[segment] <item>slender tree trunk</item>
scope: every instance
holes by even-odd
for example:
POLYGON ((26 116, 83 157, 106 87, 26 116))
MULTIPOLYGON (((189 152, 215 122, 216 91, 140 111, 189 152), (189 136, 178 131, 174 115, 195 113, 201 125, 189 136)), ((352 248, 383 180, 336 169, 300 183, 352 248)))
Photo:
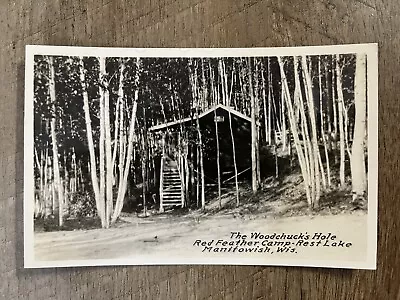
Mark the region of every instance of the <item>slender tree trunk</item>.
POLYGON ((136 60, 136 66, 137 68, 135 78, 135 83, 136 89, 134 95, 133 104, 130 121, 128 143, 128 147, 126 155, 126 161, 124 165, 123 176, 121 179, 118 190, 118 194, 116 202, 114 211, 112 215, 111 222, 112 224, 116 222, 122 210, 126 192, 127 188, 127 182, 132 158, 133 148, 134 148, 133 143, 135 132, 136 118, 137 108, 137 104, 139 96, 139 82, 141 71, 141 63, 139 57, 136 60))
MULTIPOLYGON (((324 147, 326 147, 325 138, 325 132, 324 128, 325 116, 323 99, 322 78, 321 60, 321 56, 318 56, 318 75, 319 97, 319 104, 320 126, 320 136, 324 147)), ((325 172, 321 157, 321 154, 318 150, 318 158, 321 171, 322 187, 323 187, 325 191, 327 187, 326 182, 325 172)))
POLYGON ((197 206, 195 207, 200 207, 200 149, 199 145, 197 145, 196 150, 196 160, 197 158, 196 167, 196 204, 197 206))
POLYGON ((287 136, 286 129, 285 110, 284 94, 285 93, 284 88, 282 85, 281 99, 282 97, 280 108, 281 106, 281 125, 282 129, 281 133, 282 145, 282 151, 285 152, 286 150, 286 134, 287 136))
MULTIPOLYGON (((226 106, 227 104, 226 94, 225 89, 224 77, 221 75, 223 74, 222 59, 218 59, 218 70, 220 75, 219 78, 218 77, 222 92, 222 104, 226 106)), ((218 92, 214 97, 214 102, 216 105, 216 100, 218 100, 220 93, 219 95, 219 90, 217 90, 218 92)), ((212 85, 213 83, 213 77, 214 76, 210 77, 211 83, 212 85)), ((218 81, 216 82, 218 83, 218 81)), ((216 85, 218 86, 218 84, 216 85)), ((210 70, 211 72, 211 69, 210 70)))
MULTIPOLYGON (((215 135, 216 139, 216 145, 217 157, 216 155, 217 163, 217 173, 218 191, 218 195, 219 205, 220 209, 222 207, 221 196, 221 178, 220 155, 220 148, 219 133, 217 115, 216 110, 214 110, 215 135)), ((228 105, 228 91, 226 81, 226 76, 225 69, 223 65, 223 62, 220 58, 219 63, 219 76, 221 84, 223 103, 225 106, 228 105)), ((214 79, 213 73, 212 72, 210 78, 213 89, 214 87, 213 83, 214 79)), ((214 98, 218 97, 218 95, 217 94, 214 98)))
POLYGON ((178 168, 180 176, 181 184, 181 200, 182 208, 184 205, 186 192, 185 175, 184 156, 183 151, 184 143, 183 130, 182 125, 180 126, 180 130, 178 133, 178 168))
POLYGON ((105 149, 105 178, 106 198, 105 196, 106 214, 105 216, 106 220, 106 227, 109 227, 109 224, 112 213, 113 207, 113 176, 114 170, 112 153, 111 138, 110 113, 110 106, 108 86, 106 68, 106 58, 100 58, 100 71, 102 83, 101 86, 103 96, 104 112, 104 127, 105 149))
POLYGON ((266 85, 264 73, 264 65, 262 65, 261 75, 262 79, 262 87, 263 105, 264 120, 265 138, 266 144, 269 144, 270 142, 269 137, 270 139, 269 133, 268 122, 269 122, 267 114, 267 104, 266 97, 267 99, 266 92, 266 85))
POLYGON ((149 181, 148 170, 149 150, 148 141, 149 139, 147 131, 146 116, 146 109, 143 105, 142 109, 143 111, 143 119, 144 119, 142 135, 143 161, 142 171, 143 185, 143 202, 144 216, 147 216, 147 198, 146 200, 147 193, 149 189, 149 181))
POLYGON ((323 135, 324 131, 324 124, 325 114, 323 102, 323 94, 322 77, 321 60, 321 56, 318 56, 318 74, 319 94, 319 111, 320 121, 320 125, 321 133, 320 131, 321 136, 323 135))
POLYGON ((121 61, 120 71, 120 75, 118 93, 117 103, 116 105, 115 112, 114 135, 114 146, 112 158, 112 164, 115 169, 113 174, 114 178, 113 179, 113 183, 116 184, 117 172, 116 167, 117 167, 115 162, 117 158, 118 146, 121 147, 120 143, 121 139, 118 134, 122 134, 122 130, 120 128, 120 124, 123 117, 123 111, 121 108, 124 96, 123 86, 124 74, 124 69, 125 67, 123 62, 121 61))
MULTIPOLYGON (((201 197, 202 209, 205 209, 205 179, 204 168, 203 149, 202 135, 201 131, 199 117, 199 112, 197 109, 197 128, 199 139, 200 157, 200 161, 201 181, 201 197)), ((207 87, 203 92, 204 98, 202 102, 204 102, 205 99, 206 101, 207 87)), ((197 82, 197 72, 196 70, 195 78, 196 82, 197 82)), ((196 83, 196 88, 197 86, 197 84, 196 83)))
MULTIPOLYGON (((184 164, 185 184, 185 196, 184 206, 187 207, 189 203, 190 193, 190 189, 189 185, 190 179, 190 173, 188 155, 189 157, 189 147, 188 142, 185 142, 184 149, 184 164)), ((185 137, 185 141, 188 141, 187 137, 185 137)))
POLYGON ((255 57, 254 61, 255 63, 255 75, 256 79, 254 84, 255 92, 254 90, 256 96, 255 99, 255 110, 256 132, 257 135, 256 140, 256 175, 258 186, 259 189, 261 183, 260 164, 260 153, 259 148, 260 148, 259 144, 260 138, 260 125, 259 127, 260 121, 260 109, 259 100, 260 96, 259 83, 259 70, 258 61, 255 57))
POLYGON ((69 200, 70 195, 69 184, 70 183, 69 174, 67 167, 68 162, 66 152, 65 154, 65 150, 63 153, 64 171, 64 197, 63 210, 63 214, 65 214, 65 212, 68 212, 69 204, 70 201, 69 200))
POLYGON ((124 174, 124 170, 126 157, 126 136, 124 115, 125 111, 125 104, 123 96, 121 99, 120 110, 120 117, 119 132, 119 136, 118 167, 118 191, 122 190, 124 174))
POLYGON ((311 144, 311 140, 309 135, 308 120, 306 116, 305 109, 306 104, 304 103, 299 75, 299 65, 298 58, 294 56, 294 64, 295 86, 295 102, 298 108, 299 114, 301 121, 301 131, 303 139, 304 149, 305 169, 306 171, 307 183, 310 195, 309 202, 310 208, 315 198, 315 186, 312 181, 313 176, 314 178, 313 163, 313 154, 311 144))
MULTIPOLYGON (((335 84, 337 81, 336 70, 339 65, 339 61, 335 62, 335 56, 332 56, 332 81, 331 79, 332 85, 331 87, 332 91, 332 97, 333 119, 333 137, 330 138, 332 146, 331 148, 334 150, 334 156, 335 164, 337 164, 339 160, 337 153, 338 130, 338 100, 336 95, 335 84)), ((337 88, 337 83, 336 86, 337 88)))
POLYGON ((58 146, 56 130, 56 104, 55 106, 56 101, 55 80, 55 73, 53 61, 53 57, 49 55, 48 59, 50 72, 49 83, 49 90, 50 100, 52 104, 53 115, 51 121, 51 135, 52 141, 53 163, 53 167, 55 188, 57 189, 59 213, 59 226, 63 226, 63 215, 64 197, 63 184, 60 175, 58 146))
POLYGON ((52 172, 50 171, 51 169, 51 165, 49 157, 49 152, 48 145, 47 143, 45 158, 44 180, 44 188, 45 194, 44 192, 45 204, 45 216, 46 218, 53 214, 53 206, 50 195, 50 191, 49 180, 50 182, 52 172))
MULTIPOLYGON (((147 174, 146 170, 147 160, 147 151, 146 142, 147 136, 146 138, 145 127, 142 132, 142 145, 143 153, 141 161, 142 163, 142 187, 143 213, 146 218, 147 214, 146 199, 147 183, 147 174)), ((145 116, 144 119, 145 121, 145 116)))
POLYGON ((204 169, 203 154, 202 137, 198 116, 197 118, 197 129, 199 141, 200 158, 200 162, 201 182, 201 201, 202 209, 205 209, 205 182, 204 169))
POLYGON ((306 87, 306 95, 308 99, 309 113, 311 122, 312 142, 313 153, 314 161, 315 189, 316 193, 313 205, 314 209, 319 206, 319 202, 321 191, 321 174, 319 166, 320 153, 319 151, 317 133, 317 126, 316 122, 314 100, 312 86, 311 73, 311 69, 307 69, 307 63, 306 56, 302 56, 303 71, 305 75, 306 87))
POLYGON ((136 117, 137 107, 138 89, 135 92, 135 98, 132 110, 130 123, 129 130, 128 145, 128 149, 126 155, 126 160, 123 164, 123 178, 120 178, 120 181, 117 198, 114 211, 111 220, 111 224, 115 223, 119 216, 122 210, 126 192, 127 188, 127 181, 129 173, 130 166, 132 158, 133 148, 133 142, 135 131, 135 123, 136 117))
POLYGON ((365 165, 365 146, 364 141, 365 141, 367 105, 366 104, 366 80, 367 76, 366 69, 366 54, 357 54, 356 61, 355 86, 354 85, 355 97, 355 120, 353 140, 352 151, 351 167, 352 183, 353 201, 360 199, 365 200, 365 195, 367 187, 367 181, 365 165))
MULTIPOLYGON (((310 139, 308 134, 308 130, 307 119, 305 118, 305 114, 303 106, 299 109, 301 110, 301 132, 303 139, 304 151, 306 167, 307 174, 309 182, 310 187, 309 185, 311 195, 311 199, 315 199, 314 198, 314 192, 313 192, 311 180, 312 176, 311 165, 312 167, 312 155, 310 147, 311 144, 310 139)), ((299 91, 299 100, 302 106, 304 102, 302 98, 301 91, 299 91)))
MULTIPOLYGON (((293 108, 286 76, 284 69, 284 64, 279 56, 278 61, 280 67, 281 79, 284 90, 284 99, 286 103, 288 110, 288 116, 289 122, 291 129, 292 134, 293 132, 294 143, 298 157, 301 170, 303 177, 306 195, 309 205, 312 205, 310 190, 309 180, 310 180, 306 167, 306 163, 304 154, 299 137, 299 133, 297 127, 297 121, 295 120, 295 116, 293 108)), ((295 93, 295 97, 298 97, 299 90, 299 86, 296 84, 295 93)), ((297 74, 297 60, 294 56, 295 66, 295 74, 297 74)))
MULTIPOLYGON (((315 206, 314 205, 317 193, 317 189, 315 177, 316 176, 315 167, 315 161, 317 161, 317 157, 315 156, 313 138, 313 134, 312 130, 313 126, 311 123, 311 130, 309 131, 307 123, 311 122, 310 112, 308 118, 304 117, 303 123, 305 130, 304 130, 307 137, 307 149, 309 165, 309 169, 311 192, 312 203, 311 207, 315 206)), ((303 108, 301 111, 306 109, 304 108, 308 106, 308 110, 310 110, 309 101, 308 89, 307 88, 308 84, 304 74, 303 79, 303 83, 305 90, 306 103, 302 102, 302 103, 301 106, 303 108)), ((301 96, 301 101, 304 100, 301 96)), ((304 69, 303 72, 307 72, 304 69)))
POLYGON ((38 206, 39 206, 37 215, 35 213, 36 217, 38 215, 42 216, 46 213, 45 212, 43 208, 45 207, 44 196, 44 177, 43 164, 44 152, 42 149, 40 157, 35 146, 34 151, 34 156, 35 160, 39 173, 39 191, 37 201, 38 206))
POLYGON ((102 227, 105 227, 104 204, 101 200, 98 179, 97 174, 96 159, 95 155, 93 138, 89 106, 88 95, 86 87, 85 75, 84 68, 83 57, 80 57, 80 79, 83 93, 83 100, 84 104, 83 104, 85 115, 86 129, 89 149, 90 161, 90 167, 91 179, 95 197, 97 211, 102 223, 102 227))
POLYGON ((238 176, 237 162, 236 159, 236 152, 235 141, 232 126, 232 121, 231 112, 229 112, 229 117, 230 131, 232 143, 233 160, 235 176, 235 180, 236 198, 236 206, 239 206, 240 202, 239 195, 238 176))
MULTIPOLYGON (((324 150, 326 165, 326 172, 327 182, 325 188, 331 186, 330 164, 329 157, 327 141, 325 129, 325 121, 323 117, 324 112, 323 111, 323 97, 322 80, 321 61, 321 57, 319 57, 319 79, 320 97, 321 117, 321 133, 322 141, 324 146, 324 150)), ((331 128, 330 130, 330 125, 329 96, 328 97, 328 105, 326 105, 327 109, 328 129, 328 134, 330 134, 331 128)), ((327 68, 325 63, 325 76, 327 76, 327 68)), ((327 78, 325 82, 327 83, 327 78)), ((329 95, 329 92, 326 94, 329 95)), ((321 161, 321 165, 322 167, 322 163, 321 161)))
POLYGON ((119 135, 118 137, 119 131, 119 126, 120 118, 119 114, 120 110, 120 99, 118 98, 115 109, 114 113, 115 117, 114 126, 114 135, 113 142, 114 146, 112 149, 112 165, 113 169, 112 178, 113 186, 116 184, 117 180, 117 171, 116 167, 117 167, 116 163, 118 150, 119 142, 119 135))
MULTIPOLYGON (((201 58, 202 72, 202 82, 203 88, 202 86, 203 97, 201 106, 203 109, 207 102, 209 91, 208 93, 208 88, 206 80, 204 58, 201 58)), ((197 69, 196 67, 195 80, 195 85, 196 89, 200 88, 197 83, 197 69)), ((210 59, 209 62, 209 67, 211 73, 212 71, 212 69, 210 63, 210 59)), ((212 88, 212 93, 214 92, 212 88)), ((198 101, 199 103, 199 99, 197 99, 198 101)), ((210 83, 213 84, 213 82, 210 83)), ((197 95, 198 97, 198 94, 197 95)))
MULTIPOLYGON (((200 135, 200 131, 198 119, 199 102, 198 91, 196 82, 195 78, 197 75, 197 64, 195 60, 190 58, 189 63, 191 68, 189 74, 189 82, 191 87, 193 103, 192 101, 192 107, 195 107, 196 128, 197 132, 197 137, 198 139, 196 145, 196 171, 193 167, 193 172, 195 172, 196 186, 196 207, 200 207, 200 159, 201 161, 200 154, 201 150, 200 139, 201 141, 200 135)), ((203 69, 204 73, 204 62, 202 60, 203 69)))
POLYGON ((99 164, 100 172, 99 170, 100 183, 99 187, 100 195, 100 200, 104 209, 103 213, 104 223, 104 227, 108 228, 109 224, 109 220, 107 216, 107 207, 105 199, 106 176, 105 161, 105 114, 104 95, 104 91, 101 85, 103 81, 103 72, 105 72, 105 58, 100 59, 100 63, 99 82, 100 82, 99 89, 99 93, 100 97, 99 101, 100 119, 99 117, 100 125, 99 150, 99 164))
POLYGON ((271 146, 272 141, 272 137, 271 133, 272 129, 272 102, 273 94, 272 79, 272 75, 270 71, 270 58, 268 58, 268 145, 271 146))
POLYGON ((230 105, 230 96, 228 90, 228 77, 227 75, 225 62, 226 61, 222 60, 222 66, 224 77, 223 75, 224 85, 224 90, 226 95, 225 97, 226 102, 225 105, 228 106, 230 105))
POLYGON ((187 198, 187 203, 190 207, 191 203, 191 201, 189 201, 195 197, 195 167, 194 154, 194 150, 192 145, 188 144, 188 148, 189 154, 188 154, 190 161, 188 162, 189 182, 190 186, 189 195, 187 198))
MULTIPOLYGON (((58 208, 56 198, 57 197, 56 194, 55 181, 54 176, 53 167, 50 167, 52 178, 52 180, 49 188, 50 188, 51 197, 52 201, 52 214, 55 215, 56 213, 56 209, 58 208)), ((52 165, 50 166, 53 166, 53 162, 52 165)))
MULTIPOLYGON (((204 169, 203 152, 202 135, 200 127, 199 116, 199 109, 201 105, 200 100, 198 93, 198 88, 199 88, 197 83, 198 73, 197 71, 198 69, 196 61, 194 59, 194 73, 192 77, 192 90, 194 97, 197 101, 196 114, 196 126, 199 145, 198 143, 200 169, 201 187, 201 206, 204 211, 205 207, 205 180, 204 169)), ((208 90, 205 86, 203 89, 203 100, 202 102, 206 101, 207 97, 208 90)), ((202 58, 202 68, 204 71, 204 63, 202 58)), ((206 81, 203 81, 204 86, 206 81)))
POLYGON ((249 89, 251 101, 251 149, 252 171, 252 189, 254 194, 258 190, 259 186, 257 175, 257 136, 258 138, 256 119, 256 101, 253 88, 253 77, 251 64, 252 64, 251 58, 248 58, 248 69, 249 89))
MULTIPOLYGON (((240 202, 239 195, 238 178, 238 174, 236 156, 236 152, 235 141, 232 126, 232 118, 230 110, 229 113, 229 121, 230 131, 232 146, 232 150, 233 162, 235 175, 235 179, 236 199, 236 206, 239 206, 240 202)), ((230 106, 232 101, 232 93, 234 81, 235 66, 233 66, 232 76, 231 85, 231 92, 229 97, 228 100, 229 101, 228 106, 230 106)), ((224 75, 227 76, 225 71, 224 75)))
POLYGON ((221 179, 220 160, 220 153, 219 138, 218 127, 217 114, 215 109, 214 112, 214 116, 215 130, 216 144, 216 148, 217 170, 218 188, 218 193, 219 207, 223 206, 222 205, 221 200, 221 179))
POLYGON ((338 105, 338 116, 339 120, 340 154, 340 185, 343 187, 345 184, 345 145, 344 124, 343 120, 344 118, 344 111, 343 113, 344 106, 344 102, 342 84, 341 72, 339 62, 340 58, 338 54, 336 57, 336 75, 337 83, 338 105))
MULTIPOLYGON (((330 85, 329 84, 329 78, 328 65, 327 67, 328 62, 326 60, 324 65, 325 81, 325 90, 327 98, 327 104, 326 102, 327 112, 327 128, 328 134, 331 134, 332 132, 332 123, 331 119, 332 111, 332 98, 333 98, 331 93, 332 89, 330 85)), ((334 71, 332 70, 331 70, 332 72, 334 71)), ((332 81, 331 84, 332 86, 332 81)))
POLYGON ((75 193, 77 190, 77 186, 78 174, 76 158, 75 147, 72 147, 72 164, 74 177, 73 178, 73 186, 72 193, 75 193))

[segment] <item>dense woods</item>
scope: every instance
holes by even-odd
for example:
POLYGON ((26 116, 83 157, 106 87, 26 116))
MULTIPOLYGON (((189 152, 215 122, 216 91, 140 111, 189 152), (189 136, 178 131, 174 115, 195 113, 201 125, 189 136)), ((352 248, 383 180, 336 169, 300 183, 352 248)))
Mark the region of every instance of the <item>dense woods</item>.
POLYGON ((148 208, 164 211, 165 205, 205 209, 211 197, 216 197, 221 208, 223 193, 234 192, 237 206, 241 205, 240 186, 248 185, 256 195, 269 177, 279 181, 292 173, 301 173, 305 200, 311 209, 318 209, 321 199, 335 189, 352 191, 353 203, 365 202, 367 187, 367 91, 366 56, 359 54, 281 57, 167 58, 35 56, 34 104, 35 218, 57 217, 59 226, 68 218, 99 216, 102 227, 107 228, 117 221, 123 209, 138 212, 146 216, 148 208), (241 137, 247 134, 248 142, 241 137))

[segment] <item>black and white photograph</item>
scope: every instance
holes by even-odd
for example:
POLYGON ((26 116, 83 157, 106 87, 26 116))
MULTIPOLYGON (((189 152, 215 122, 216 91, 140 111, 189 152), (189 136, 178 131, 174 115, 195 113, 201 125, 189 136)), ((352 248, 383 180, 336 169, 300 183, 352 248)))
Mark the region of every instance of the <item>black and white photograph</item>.
POLYGON ((27 46, 25 81, 24 238, 25 268, 116 265, 213 264, 240 265, 272 265, 376 269, 377 218, 378 66, 376 43, 353 45, 280 48, 150 49, 27 46))

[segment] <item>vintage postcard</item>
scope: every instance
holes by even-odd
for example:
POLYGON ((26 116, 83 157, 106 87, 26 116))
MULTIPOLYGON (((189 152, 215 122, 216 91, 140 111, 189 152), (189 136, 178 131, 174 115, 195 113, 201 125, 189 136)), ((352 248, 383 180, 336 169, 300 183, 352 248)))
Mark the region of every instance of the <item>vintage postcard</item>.
POLYGON ((140 49, 26 46, 25 100, 24 259, 26 268, 115 265, 212 264, 245 265, 273 265, 375 269, 377 240, 378 62, 376 44, 283 48, 211 49, 140 49))

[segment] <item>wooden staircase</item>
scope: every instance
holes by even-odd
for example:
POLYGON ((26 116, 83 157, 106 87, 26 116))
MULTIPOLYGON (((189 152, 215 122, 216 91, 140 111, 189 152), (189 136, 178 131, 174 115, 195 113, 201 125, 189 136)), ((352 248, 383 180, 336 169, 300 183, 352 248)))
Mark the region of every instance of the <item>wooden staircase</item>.
POLYGON ((164 211, 165 207, 172 206, 184 206, 184 201, 182 185, 182 180, 177 162, 167 156, 162 159, 161 165, 160 180, 160 212, 164 211))

